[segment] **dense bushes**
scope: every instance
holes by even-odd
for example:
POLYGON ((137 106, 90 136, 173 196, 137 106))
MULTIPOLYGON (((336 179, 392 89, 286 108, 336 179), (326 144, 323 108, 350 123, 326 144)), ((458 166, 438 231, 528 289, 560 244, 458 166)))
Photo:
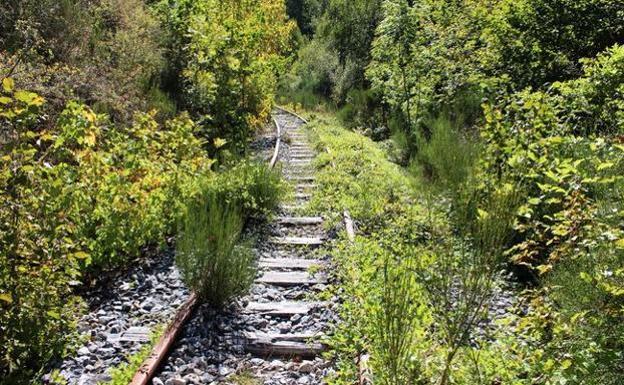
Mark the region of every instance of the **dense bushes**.
POLYGON ((271 111, 277 72, 282 68, 283 62, 281 55, 288 51, 294 24, 286 19, 284 3, 264 0, 237 0, 219 1, 213 0, 172 2, 164 0, 160 2, 159 8, 169 30, 170 55, 173 66, 170 82, 172 87, 176 88, 179 99, 184 107, 201 117, 203 134, 212 138, 218 137, 226 139, 234 147, 238 146, 237 150, 242 150, 252 130, 265 122, 271 111))
POLYGON ((78 0, 59 1, 10 1, 0 12, 0 72, 13 77, 22 88, 37 92, 48 100, 45 108, 53 118, 64 109, 66 102, 77 98, 88 104, 98 112, 106 112, 116 121, 129 122, 135 109, 161 108, 163 113, 171 113, 171 106, 158 95, 159 76, 165 65, 160 27, 158 21, 142 0, 121 1, 115 0, 104 0, 93 2, 78 0))
POLYGON ((113 127, 103 115, 97 115, 85 105, 70 102, 52 129, 40 130, 38 123, 47 117, 40 113, 44 100, 36 94, 13 89, 13 82, 7 78, 3 83, 0 113, 3 129, 1 167, 2 204, 0 211, 2 230, 0 277, 2 315, 0 343, 7 349, 0 366, 2 375, 8 379, 27 378, 50 358, 61 353, 71 330, 77 299, 72 297, 72 286, 78 285, 83 268, 100 269, 118 266, 139 255, 143 246, 162 244, 171 229, 183 199, 193 193, 192 181, 197 175, 209 173, 212 162, 204 156, 200 141, 194 135, 197 126, 184 115, 159 126, 149 114, 138 114, 132 127, 113 127))
POLYGON ((311 26, 304 25, 304 28, 313 28, 315 33, 308 45, 304 45, 300 51, 292 73, 295 78, 293 82, 296 88, 297 81, 301 83, 299 89, 307 93, 311 91, 325 99, 331 98, 334 102, 343 105, 347 97, 348 92, 353 89, 365 89, 368 83, 365 74, 365 69, 370 59, 370 46, 374 36, 375 28, 381 15, 381 1, 346 0, 313 1, 308 0, 303 3, 303 10, 291 9, 292 15, 300 19, 299 15, 311 12, 317 16, 311 26), (319 56, 311 55, 315 51, 319 56))
POLYGON ((0 363, 0 383, 29 383, 47 363, 65 353, 80 302, 73 294, 84 274, 119 268, 140 255, 145 248, 164 244, 189 199, 202 191, 197 179, 215 180, 225 200, 244 198, 236 204, 246 213, 265 209, 276 201, 272 185, 259 184, 264 178, 276 182, 261 169, 235 168, 228 179, 219 180, 213 175, 235 165, 238 153, 244 152, 253 130, 265 122, 272 106, 276 75, 291 38, 293 24, 287 20, 283 1, 189 1, 99 0, 27 1, 8 1, 0 8, 0 166, 0 343, 4 348, 0 363), (180 107, 190 111, 174 117, 180 107))
POLYGON ((509 323, 480 334, 478 325, 484 318, 497 280, 495 275, 500 267, 502 249, 514 218, 515 191, 510 185, 500 186, 487 203, 479 206, 473 221, 463 221, 464 229, 449 217, 447 200, 420 188, 415 192, 410 175, 386 159, 385 153, 370 139, 344 129, 334 120, 319 118, 312 123, 317 148, 327 150, 316 160, 319 194, 311 202, 312 210, 322 210, 326 215, 348 209, 358 226, 358 236, 353 244, 341 238, 333 248, 340 282, 340 295, 344 301, 341 314, 342 321, 331 341, 338 363, 338 374, 329 383, 350 384, 359 373, 354 363, 361 352, 370 353, 375 384, 451 384, 530 383, 539 376, 553 380, 558 368, 544 368, 541 362, 544 352, 515 315, 509 314, 509 323))
MULTIPOLYGON (((381 125, 389 125, 391 115, 400 115, 404 122, 402 129, 408 132, 423 130, 422 123, 442 110, 460 108, 470 125, 482 117, 480 106, 483 97, 494 98, 510 90, 521 90, 527 87, 544 89, 554 82, 573 79, 582 74, 580 59, 594 56, 624 39, 624 31, 619 22, 624 6, 620 1, 587 0, 577 1, 528 0, 516 1, 455 1, 451 2, 429 1, 388 0, 371 2, 328 1, 323 18, 319 18, 310 44, 328 48, 338 62, 332 70, 331 93, 326 86, 315 91, 333 97, 340 105, 357 106, 357 100, 349 101, 346 96, 352 91, 373 88, 380 97, 376 103, 368 106, 368 110, 380 110, 369 119, 355 123, 360 127, 374 129, 381 125)), ((299 55, 298 62, 308 62, 306 55, 299 55)))
POLYGON ((239 244, 239 238, 244 224, 242 211, 240 205, 235 202, 228 202, 221 198, 213 191, 207 190, 188 205, 184 220, 181 225, 176 261, 182 272, 184 280, 188 287, 192 288, 202 302, 207 302, 213 306, 219 307, 235 296, 243 293, 249 288, 255 277, 254 260, 252 252, 248 246, 239 244))
MULTIPOLYGON (((533 0, 467 1, 388 0, 380 2, 377 11, 356 3, 339 10, 343 2, 328 2, 335 13, 321 18, 310 46, 327 47, 323 55, 335 55, 338 63, 328 67, 308 66, 307 80, 329 78, 333 95, 338 95, 343 120, 378 141, 391 137, 401 148, 390 157, 417 172, 416 190, 440 204, 435 210, 447 221, 446 229, 438 229, 438 245, 414 242, 426 250, 407 248, 413 238, 421 240, 423 217, 405 214, 406 199, 393 177, 366 178, 382 169, 391 176, 391 169, 378 164, 384 155, 371 146, 343 145, 357 138, 333 128, 322 128, 319 138, 323 145, 337 148, 319 158, 322 166, 329 165, 324 158, 337 159, 335 169, 324 169, 319 178, 326 203, 315 197, 316 207, 341 211, 340 204, 351 208, 371 242, 345 251, 347 291, 355 298, 377 304, 368 309, 359 303, 347 307, 347 319, 383 319, 384 303, 370 298, 378 287, 392 289, 394 283, 380 280, 385 265, 404 271, 403 263, 384 264, 389 251, 375 247, 390 238, 391 255, 408 265, 413 253, 432 262, 424 269, 431 277, 414 303, 429 302, 430 308, 422 318, 434 317, 432 339, 446 342, 434 348, 423 340, 414 342, 414 360, 408 365, 401 353, 394 356, 403 362, 404 376, 400 380, 382 348, 388 341, 372 330, 360 329, 370 340, 358 341, 357 333, 345 332, 356 344, 367 343, 379 373, 390 374, 395 379, 380 378, 383 382, 406 383, 415 370, 421 373, 425 383, 621 383, 623 306, 621 173, 622 155, 623 29, 619 19, 624 11, 624 2, 595 0, 569 1, 533 0), (524 297, 532 300, 529 313, 515 324, 523 342, 498 334, 489 341, 470 341, 473 349, 443 334, 453 322, 454 306, 461 308, 461 298, 446 302, 447 308, 438 308, 449 296, 432 301, 440 282, 448 282, 447 275, 467 287, 484 279, 487 284, 492 265, 502 262, 531 291, 524 297), (395 226, 386 217, 400 218, 398 227, 413 228, 412 237, 371 231, 395 226), (359 61, 352 68, 365 69, 363 81, 350 81, 349 57, 357 52, 359 61), (340 45, 344 31, 353 31, 359 44, 340 45), (360 36, 368 27, 376 29, 373 41, 360 36), (423 346, 430 349, 424 358, 417 354, 423 346), (370 21, 353 28, 353 19, 370 21), (483 259, 486 251, 497 258, 483 259), (373 210, 363 211, 367 201, 373 210)), ((474 284, 474 298, 486 298, 489 285, 474 284)), ((311 62, 304 46, 294 69, 311 62)), ((462 288, 452 288, 462 298, 462 288)))

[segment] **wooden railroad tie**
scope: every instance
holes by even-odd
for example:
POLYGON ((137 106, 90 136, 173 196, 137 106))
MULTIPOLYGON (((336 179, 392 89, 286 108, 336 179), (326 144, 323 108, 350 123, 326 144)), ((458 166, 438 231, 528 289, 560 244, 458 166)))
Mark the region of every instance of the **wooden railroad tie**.
POLYGON ((283 258, 262 258, 259 262, 259 266, 265 268, 271 268, 294 269, 302 269, 306 270, 312 267, 322 265, 322 261, 315 259, 305 259, 283 258))
POLYGON ((277 286, 288 287, 304 285, 310 285, 323 284, 327 283, 327 278, 320 275, 312 275, 306 272, 291 272, 270 271, 266 272, 260 277, 255 280, 256 283, 262 283, 277 286))
POLYGON ((266 303, 256 302, 250 302, 243 310, 244 313, 252 313, 273 316, 286 317, 290 317, 297 314, 302 315, 309 314, 314 309, 324 307, 328 304, 325 302, 315 302, 293 301, 281 301, 279 302, 270 302, 266 303))
POLYGON ((273 243, 278 245, 293 246, 318 246, 323 245, 324 241, 319 237, 274 237, 269 240, 273 243))

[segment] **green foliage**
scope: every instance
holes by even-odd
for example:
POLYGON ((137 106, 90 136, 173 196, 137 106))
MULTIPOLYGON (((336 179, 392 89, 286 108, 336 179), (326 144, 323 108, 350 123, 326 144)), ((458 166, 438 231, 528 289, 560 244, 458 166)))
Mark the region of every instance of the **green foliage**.
POLYGON ((330 0, 327 5, 325 13, 319 21, 315 38, 327 43, 332 51, 337 52, 340 65, 333 83, 332 94, 335 101, 342 102, 346 96, 348 91, 352 89, 363 89, 366 85, 364 73, 370 57, 370 47, 374 37, 375 28, 381 16, 381 0, 330 0))
POLYGON ((250 246, 239 243, 246 217, 254 214, 267 213, 277 205, 280 186, 277 174, 264 166, 244 165, 220 175, 216 180, 208 179, 201 182, 200 193, 188 202, 179 226, 176 261, 182 272, 185 282, 199 295, 200 299, 216 307, 223 306, 230 299, 245 292, 250 286, 255 276, 254 258, 250 246))
POLYGON ((567 351, 570 364, 562 375, 574 383, 618 383, 617 368, 620 364, 622 309, 621 251, 616 244, 621 237, 622 146, 611 139, 575 136, 579 134, 602 134, 621 130, 616 119, 601 121, 602 111, 611 110, 617 116, 617 103, 609 97, 596 97, 598 88, 615 89, 621 86, 618 60, 620 47, 615 47, 595 60, 586 61, 585 77, 555 84, 550 92, 522 92, 503 99, 499 105, 485 105, 486 123, 481 133, 485 143, 480 177, 484 185, 494 186, 502 180, 510 180, 518 183, 525 194, 519 208, 513 243, 507 253, 513 263, 523 267, 535 282, 541 283, 547 289, 547 297, 559 305, 547 309, 553 320, 539 327, 557 330, 549 346, 554 361, 567 351))
POLYGON ((0 118, 5 130, 0 156, 0 182, 3 205, 0 211, 0 223, 2 227, 0 266, 1 344, 7 349, 0 362, 0 371, 7 381, 25 381, 40 370, 49 359, 62 354, 71 334, 79 301, 72 293, 72 287, 80 284, 80 276, 87 266, 91 271, 126 264, 139 254, 143 246, 163 243, 166 235, 171 230, 183 200, 195 192, 191 181, 199 174, 209 173, 212 162, 206 158, 199 140, 194 137, 195 126, 185 115, 159 126, 149 114, 137 115, 134 125, 111 130, 104 126, 107 117, 96 115, 91 109, 77 103, 69 103, 52 128, 41 130, 39 124, 47 116, 41 113, 44 101, 38 94, 14 89, 14 82, 7 78, 3 82, 0 100, 0 118))
MULTIPOLYGON (((290 94, 296 94, 293 89, 299 89, 310 98, 312 93, 332 100, 337 104, 345 104, 349 91, 356 89, 365 89, 367 85, 365 77, 365 69, 370 59, 370 48, 376 26, 381 15, 380 11, 381 1, 349 0, 309 0, 299 3, 300 10, 295 14, 302 15, 309 13, 317 15, 314 22, 315 30, 314 37, 301 48, 291 72, 295 75, 294 81, 289 81, 290 94)), ((296 20, 302 20, 298 15, 296 20)))
POLYGON ((245 292, 250 286, 255 276, 254 261, 253 255, 248 246, 237 244, 243 227, 243 217, 240 205, 219 199, 219 195, 211 190, 207 190, 188 205, 185 217, 181 223, 177 249, 176 263, 181 269, 185 283, 196 292, 200 299, 216 307, 222 306, 230 299, 245 292))
POLYGON ((416 156, 418 162, 423 169, 423 174, 429 181, 433 181, 435 185, 447 191, 457 191, 473 177, 475 163, 478 159, 479 148, 474 139, 461 133, 462 124, 451 120, 447 115, 442 115, 426 124, 427 130, 430 134, 430 138, 421 137, 418 141, 418 152, 416 156))
POLYGON ((319 40, 314 40, 303 46, 298 52, 297 59, 290 69, 289 73, 280 77, 280 85, 279 89, 281 100, 290 103, 296 103, 300 104, 306 108, 314 108, 323 102, 331 92, 334 79, 335 79, 339 64, 337 54, 325 44, 319 40))
POLYGON ((0 359, 0 383, 30 383, 50 360, 62 356, 71 337, 80 301, 74 294, 83 274, 94 275, 103 269, 117 269, 138 257, 145 248, 163 245, 188 201, 202 190, 198 180, 210 179, 221 184, 219 192, 224 200, 235 201, 246 213, 263 214, 278 200, 275 190, 277 176, 261 168, 243 167, 233 169, 228 180, 214 177, 215 162, 208 157, 218 158, 220 170, 232 164, 231 160, 245 150, 252 130, 265 123, 271 110, 277 72, 281 68, 292 38, 293 24, 287 20, 283 1, 177 1, 111 0, 6 1, 0 9, 0 201, 0 343, 4 347, 0 359), (191 112, 177 115, 178 107, 188 108, 191 112))
POLYGON ((282 182, 279 171, 269 169, 266 165, 254 163, 249 161, 242 161, 230 169, 218 175, 214 183, 214 188, 227 203, 234 203, 241 206, 245 217, 264 217, 269 216, 279 203, 280 199, 284 192, 286 187, 282 182))
MULTIPOLYGON (((355 134, 338 130, 336 122, 317 124, 321 196, 313 199, 312 208, 337 213, 348 207, 371 244, 354 246, 339 255, 348 293, 344 317, 354 330, 339 330, 337 349, 350 358, 364 347, 376 354, 377 372, 393 373, 391 362, 382 360, 384 339, 366 326, 370 319, 382 320, 382 308, 366 307, 393 285, 380 279, 384 252, 372 253, 373 245, 397 244, 390 254, 403 257, 406 238, 426 244, 425 250, 411 251, 428 263, 419 274, 433 324, 431 334, 414 342, 410 352, 422 377, 437 384, 458 383, 619 383, 622 369, 622 203, 622 46, 622 1, 472 0, 446 2, 434 1, 387 0, 368 4, 331 2, 311 43, 337 55, 338 66, 329 71, 334 98, 341 103, 343 121, 382 141, 390 132, 400 148, 390 156, 405 165, 411 157, 429 186, 416 189, 428 195, 427 206, 445 225, 423 226, 422 214, 408 213, 404 206, 417 206, 418 200, 404 188, 413 184, 387 165, 385 153, 355 134), (520 339, 498 333, 487 341, 466 341, 491 291, 492 275, 505 262, 525 281, 537 287, 528 316, 511 321, 520 339), (461 295, 455 312, 448 309, 451 302, 450 290, 461 295), (367 40, 370 26, 376 28, 374 40, 367 40), (433 234, 438 237, 434 244, 421 240, 433 234), (409 236, 399 228, 415 229, 409 236)), ((355 370, 343 359, 339 384, 355 370)))
POLYGON ((310 36, 314 33, 317 20, 323 13, 327 6, 328 0, 287 0, 286 3, 288 16, 296 20, 302 34, 306 36, 310 36))
POLYGON ((224 138, 239 151, 244 149, 253 128, 257 128, 267 120, 272 107, 274 91, 277 84, 276 74, 283 66, 282 54, 286 53, 295 25, 287 19, 284 1, 250 0, 230 0, 224 1, 210 0, 194 1, 188 0, 173 2, 164 0, 158 3, 159 12, 169 30, 170 54, 175 64, 169 82, 185 108, 202 117, 202 134, 209 139, 224 138))
POLYGON ((556 106, 561 109, 560 116, 571 128, 573 133, 586 136, 595 134, 606 135, 621 134, 624 126, 624 105, 621 99, 616 95, 621 95, 624 90, 624 46, 616 45, 598 55, 595 59, 586 59, 582 61, 584 76, 574 80, 552 84, 556 106))
POLYGON ((508 73, 513 82, 521 88, 528 86, 541 87, 544 83, 575 78, 581 73, 579 59, 594 56, 624 38, 624 29, 619 20, 624 16, 624 4, 620 1, 590 0, 526 0, 520 1, 504 0, 491 5, 489 14, 482 14, 486 19, 482 36, 491 51, 491 58, 495 60, 488 62, 498 73, 508 73))
POLYGON ((378 299, 377 309, 371 309, 373 320, 372 347, 378 382, 382 384, 391 385, 402 383, 409 384, 415 384, 421 377, 420 361, 414 360, 412 348, 415 344, 417 338, 422 337, 421 323, 427 311, 424 299, 414 273, 418 267, 418 263, 415 257, 417 250, 407 248, 396 254, 396 250, 383 250, 374 252, 381 254, 373 257, 377 260, 381 260, 383 264, 381 271, 383 277, 381 281, 382 289, 378 299))
POLYGON ((420 201, 407 174, 386 159, 384 153, 369 139, 343 129, 333 121, 322 119, 311 123, 317 134, 315 145, 328 153, 319 155, 317 179, 321 196, 311 204, 326 215, 348 209, 357 223, 359 236, 353 244, 341 238, 333 250, 341 285, 343 304, 341 315, 342 321, 330 342, 338 362, 338 375, 329 382, 335 384, 351 384, 359 373, 353 362, 362 351, 370 352, 375 381, 386 384, 415 384, 440 383, 441 379, 453 384, 531 383, 522 378, 527 373, 540 373, 532 365, 540 361, 541 349, 530 350, 526 342, 535 340, 521 329, 515 337, 506 335, 492 341, 480 341, 477 347, 467 346, 467 337, 474 329, 476 320, 483 314, 493 281, 493 276, 514 218, 515 190, 507 186, 496 193, 490 204, 480 206, 461 237, 453 236, 453 224, 445 212, 447 205, 442 201, 420 201), (448 307, 458 293, 462 294, 463 302, 451 313, 448 307), (463 245, 466 253, 455 253, 457 245, 463 245), (470 248, 472 243, 480 245, 475 249, 470 248), (441 317, 446 317, 446 323, 439 322, 441 317), (448 363, 451 370, 444 374, 448 363), (447 290, 437 290, 445 284, 447 290), (463 283, 458 292, 457 282, 463 283))
POLYGON ((386 155, 369 139, 358 134, 345 132, 336 121, 324 117, 311 123, 311 129, 317 137, 315 145, 319 153, 315 161, 318 167, 322 167, 323 172, 317 175, 318 193, 313 196, 310 205, 310 210, 328 213, 334 217, 348 207, 353 216, 360 219, 367 225, 382 225, 373 219, 385 214, 390 206, 398 209, 402 205, 411 204, 405 198, 409 189, 398 167, 384 160, 386 155), (384 179, 384 183, 377 182, 384 179), (333 199, 326 199, 329 195, 333 199))
POLYGON ((39 160, 37 144, 38 133, 31 129, 39 119, 38 112, 44 101, 38 95, 14 89, 12 79, 3 79, 2 86, 0 112, 0 123, 6 130, 1 138, 0 169, 0 199, 3 203, 0 209, 0 332, 0 343, 3 347, 3 353, 0 359, 0 374, 3 383, 15 383, 41 369, 41 363, 62 352, 71 330, 76 320, 73 315, 78 305, 77 299, 72 297, 70 285, 78 278, 80 262, 88 255, 74 239, 76 227, 65 213, 72 210, 71 203, 66 198, 70 188, 63 183, 64 166, 36 167, 39 160))
POLYGON ((163 55, 161 27, 143 0, 105 0, 94 2, 79 0, 57 1, 10 1, 0 11, 0 56, 0 72, 15 78, 21 88, 35 91, 50 101, 45 107, 53 119, 62 111, 68 101, 78 98, 87 103, 98 112, 106 112, 117 122, 131 122, 134 110, 154 107, 146 97, 150 89, 159 86, 158 78, 165 65, 163 55))
MULTIPOLYGON (((437 114, 467 97, 477 101, 484 97, 493 97, 510 89, 522 89, 528 86, 544 89, 551 82, 570 79, 581 74, 579 59, 593 56, 616 43, 621 42, 623 30, 618 20, 624 9, 624 3, 598 0, 574 1, 525 0, 519 1, 485 1, 473 0, 456 2, 389 0, 383 3, 383 16, 378 26, 375 40, 372 45, 372 59, 367 69, 367 77, 391 107, 400 110, 407 118, 407 130, 417 130, 430 114, 437 114), (601 25, 594 29, 588 25, 601 25)), ((478 101, 467 112, 467 123, 471 124, 481 118, 478 101)))

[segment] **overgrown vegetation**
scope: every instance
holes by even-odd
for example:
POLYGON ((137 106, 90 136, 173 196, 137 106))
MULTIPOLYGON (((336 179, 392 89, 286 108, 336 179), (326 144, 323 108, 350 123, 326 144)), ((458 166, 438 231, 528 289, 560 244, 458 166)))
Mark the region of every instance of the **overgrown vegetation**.
POLYGON ((256 274, 255 259, 249 246, 240 237, 247 217, 259 213, 269 213, 277 204, 280 191, 280 180, 277 173, 269 170, 263 165, 244 165, 220 175, 216 180, 204 180, 200 182, 200 193, 188 202, 180 224, 178 244, 177 263, 181 270, 186 284, 196 292, 200 299, 216 307, 222 306, 235 296, 245 293, 251 285, 256 274))
MULTIPOLYGON (((621 382, 624 309, 621 184, 623 55, 624 31, 618 20, 624 12, 622 1, 585 0, 581 1, 525 0, 468 1, 390 0, 360 3, 329 0, 317 20, 309 42, 304 42, 285 82, 288 96, 310 109, 326 110, 327 102, 316 108, 314 100, 332 100, 342 124, 378 141, 387 154, 372 146, 355 146, 366 141, 339 130, 335 121, 320 129, 319 146, 336 148, 320 160, 322 186, 316 208, 340 212, 345 207, 352 208, 364 234, 374 244, 402 244, 424 232, 416 227, 412 235, 398 238, 392 231, 380 235, 377 230, 395 226, 385 216, 403 217, 395 196, 395 182, 390 166, 378 164, 386 156, 416 176, 416 184, 405 178, 398 184, 413 187, 410 195, 447 224, 428 235, 437 241, 424 243, 424 250, 391 250, 391 255, 403 261, 417 253, 420 267, 426 261, 423 290, 430 312, 418 316, 447 334, 428 336, 442 342, 442 359, 415 355, 409 365, 404 360, 401 380, 382 379, 388 373, 398 373, 377 349, 387 342, 367 341, 380 379, 396 383, 537 383, 616 384, 621 382), (451 329, 457 320, 466 331, 486 310, 482 303, 489 295, 496 271, 507 269, 526 291, 517 295, 528 301, 526 316, 511 323, 520 340, 504 335, 491 336, 487 342, 465 339, 466 333, 451 329), (359 38, 346 45, 341 43, 341 31, 349 30, 359 38), (346 67, 363 76, 356 82, 344 81, 346 67), (323 67, 314 62, 308 50, 315 49, 324 56, 323 67), (421 380, 410 378, 413 368, 419 368, 421 380), (327 157, 335 159, 336 169, 329 170, 327 157), (504 365, 493 360, 496 350, 504 365), (360 63, 347 63, 356 54, 360 63), (371 212, 360 209, 370 204, 371 212)), ((368 254, 370 260, 350 262, 347 283, 364 281, 361 296, 367 301, 367 291, 394 285, 374 278, 382 275, 385 250, 372 256, 364 247, 350 252, 368 254), (376 264, 374 275, 365 264, 376 264)), ((386 310, 372 307, 369 312, 347 309, 347 325, 354 317, 378 319, 386 310)), ((427 222, 419 215, 397 222, 406 228, 427 222)), ((430 343, 415 339, 413 353, 430 343)))
POLYGON ((161 247, 174 230, 188 201, 203 192, 199 180, 222 184, 214 191, 223 191, 224 205, 233 196, 244 198, 237 204, 243 216, 272 206, 275 177, 266 185, 257 182, 268 175, 260 169, 231 170, 229 180, 218 176, 235 166, 246 152, 248 141, 269 116, 278 72, 285 62, 282 55, 288 52, 294 24, 288 21, 283 1, 221 1, 65 0, 60 1, 9 1, 0 8, 0 332, 0 383, 12 384, 29 383, 48 370, 47 364, 65 354, 80 313, 80 301, 74 290, 103 270, 125 268, 147 248, 161 247))
POLYGON ((377 381, 386 384, 620 384, 624 367, 624 244, 622 194, 624 106, 624 2, 617 0, 290 0, 128 0, 9 0, 0 9, 0 303, 1 383, 30 383, 54 357, 63 356, 73 331, 81 300, 73 294, 85 275, 126 266, 147 247, 160 246, 179 222, 182 238, 179 259, 188 283, 215 306, 243 290, 250 277, 249 256, 240 242, 241 227, 249 215, 264 214, 275 204, 280 189, 273 175, 261 167, 238 165, 254 132, 268 118, 277 87, 284 101, 323 111, 335 109, 341 122, 323 116, 315 122, 319 192, 310 207, 332 216, 348 208, 362 231, 355 244, 339 243, 338 259, 345 292, 344 322, 334 340, 340 367, 335 383, 350 383, 354 375, 353 359, 363 349, 371 353, 377 381), (481 327, 503 269, 524 288, 519 314, 509 314, 508 325, 481 327), (229 290, 217 294, 215 282, 229 290))
MULTIPOLYGON (((417 190, 410 174, 387 160, 386 153, 369 139, 340 127, 336 120, 320 117, 313 123, 317 147, 327 149, 317 160, 320 195, 312 201, 312 210, 349 209, 358 226, 358 236, 353 244, 342 238, 335 247, 343 300, 342 323, 331 341, 340 368, 332 383, 349 385, 358 374, 358 368, 354 366, 357 356, 364 352, 369 352, 376 381, 385 384, 456 384, 523 383, 542 376, 546 382, 562 379, 561 368, 544 359, 547 355, 534 323, 510 312, 504 324, 483 328, 495 288, 501 284, 499 273, 504 264, 503 252, 515 215, 518 191, 509 184, 501 186, 492 196, 489 203, 474 207, 474 215, 459 217, 451 215, 448 199, 440 199, 439 191, 417 190), (371 180, 377 172, 383 173, 384 178, 371 180), (360 192, 353 200, 353 192, 360 192)), ((463 194, 454 198, 468 206, 473 195, 463 194)))

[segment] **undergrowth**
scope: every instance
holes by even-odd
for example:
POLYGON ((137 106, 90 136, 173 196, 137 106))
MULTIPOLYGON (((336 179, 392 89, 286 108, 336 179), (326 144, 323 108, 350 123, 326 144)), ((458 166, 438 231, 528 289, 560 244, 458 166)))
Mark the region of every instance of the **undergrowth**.
MULTIPOLYGON (((470 228, 463 233, 456 233, 453 218, 448 215, 449 199, 430 199, 433 195, 419 188, 410 174, 389 161, 386 153, 368 138, 342 128, 336 120, 322 115, 311 123, 315 145, 321 153, 316 163, 317 169, 318 192, 311 202, 311 209, 330 215, 349 210, 358 227, 358 236, 353 244, 341 237, 333 249, 343 301, 340 324, 330 343, 338 363, 338 373, 330 382, 337 385, 350 384, 358 376, 357 359, 362 352, 370 353, 375 382, 386 385, 409 384, 464 384, 523 383, 522 377, 530 373, 552 374, 553 368, 544 368, 540 361, 542 351, 534 345, 536 338, 521 327, 521 319, 510 314, 508 322, 518 327, 505 332, 503 327, 496 327, 484 337, 479 337, 477 326, 486 312, 500 263, 501 244, 505 242, 503 235, 510 222, 508 200, 514 196, 512 187, 504 187, 497 194, 501 199, 479 208, 470 228)), ((341 219, 335 215, 333 224, 341 219)))

